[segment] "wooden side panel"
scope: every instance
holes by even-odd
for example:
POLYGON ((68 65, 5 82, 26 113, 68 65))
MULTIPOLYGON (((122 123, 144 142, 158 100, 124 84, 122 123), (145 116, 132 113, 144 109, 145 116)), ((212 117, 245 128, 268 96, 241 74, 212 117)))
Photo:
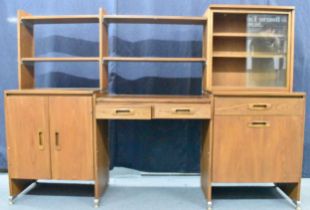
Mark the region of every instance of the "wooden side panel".
POLYGON ((33 65, 27 65, 22 63, 22 58, 25 57, 34 57, 34 39, 33 26, 24 24, 21 20, 22 17, 31 15, 21 10, 18 11, 17 35, 18 41, 17 39, 18 45, 18 73, 19 89, 32 88, 36 87, 35 86, 35 82, 34 67, 33 65))
POLYGON ((100 199, 100 198, 107 188, 108 187, 109 177, 109 170, 110 162, 109 158, 108 137, 108 121, 106 121, 98 120, 94 119, 95 126, 94 130, 95 136, 95 169, 95 198, 100 199))
POLYGON ((99 54, 100 59, 99 68, 100 72, 99 76, 100 84, 100 89, 103 90, 107 90, 108 88, 108 64, 107 62, 103 62, 103 57, 107 57, 108 55, 108 24, 106 24, 103 20, 103 16, 107 14, 103 9, 100 9, 99 12, 99 46, 99 54))
POLYGON ((9 174, 10 178, 31 179, 47 179, 51 178, 50 153, 48 119, 48 104, 47 97, 41 96, 28 96, 6 96, 6 121, 7 143, 9 174))
POLYGON ((92 96, 49 96, 50 131, 52 167, 52 179, 75 180, 93 180, 94 178, 93 142, 92 117, 92 96))
POLYGON ((213 182, 298 182, 301 177, 302 148, 303 140, 303 121, 301 116, 216 116, 214 127, 214 149, 213 158, 214 162, 213 173, 213 182))

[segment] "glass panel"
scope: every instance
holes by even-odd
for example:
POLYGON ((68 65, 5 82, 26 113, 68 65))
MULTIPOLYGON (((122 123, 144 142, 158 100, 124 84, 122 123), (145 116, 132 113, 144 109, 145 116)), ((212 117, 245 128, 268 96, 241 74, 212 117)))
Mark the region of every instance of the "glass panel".
POLYGON ((246 45, 246 87, 286 87, 287 58, 288 38, 288 15, 248 14, 247 19, 246 34, 247 32, 246 45))

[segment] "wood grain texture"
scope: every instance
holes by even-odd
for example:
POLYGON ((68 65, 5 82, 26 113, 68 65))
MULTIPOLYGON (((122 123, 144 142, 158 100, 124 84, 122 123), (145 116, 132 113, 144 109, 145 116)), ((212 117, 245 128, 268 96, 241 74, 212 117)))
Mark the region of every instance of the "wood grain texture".
POLYGON ((99 57, 24 57, 20 60, 25 64, 35 62, 99 62, 99 57))
POLYGON ((211 117, 211 105, 209 104, 193 104, 189 103, 185 104, 177 103, 179 104, 155 104, 153 107, 153 118, 156 119, 210 119, 211 117))
POLYGON ((212 117, 211 119, 207 121, 203 121, 202 131, 201 142, 201 153, 200 160, 201 176, 201 187, 205 197, 208 202, 212 202, 212 168, 213 163, 212 159, 213 149, 213 123, 214 101, 212 97, 211 107, 211 111, 212 117))
POLYGON ((51 96, 49 99, 50 132, 52 169, 52 179, 73 180, 94 180, 94 162, 93 158, 94 150, 93 146, 92 107, 92 96, 51 96))
POLYGON ((205 65, 205 70, 206 68, 207 72, 205 83, 206 88, 207 86, 207 91, 212 92, 213 86, 212 87, 213 75, 213 38, 212 34, 214 33, 214 13, 210 10, 208 8, 207 14, 208 18, 207 29, 207 37, 204 38, 206 38, 207 56, 207 65, 205 65))
POLYGON ((120 119, 125 120, 125 119, 146 120, 150 120, 152 117, 152 113, 151 106, 139 105, 130 104, 122 103, 124 104, 113 103, 115 104, 107 103, 96 104, 96 118, 99 119, 120 119))
POLYGON ((31 24, 67 24, 86 23, 99 23, 99 16, 97 15, 59 15, 55 16, 25 16, 21 18, 21 21, 31 24))
POLYGON ((144 24, 185 24, 196 25, 194 24, 202 25, 206 23, 206 18, 204 17, 197 17, 177 16, 157 16, 129 15, 105 15, 103 20, 107 23, 130 23, 139 24, 137 23, 144 24))
POLYGON ((27 66, 22 63, 22 58, 25 57, 33 57, 35 52, 34 37, 33 27, 23 24, 22 20, 20 20, 24 17, 31 17, 31 14, 26 13, 25 11, 19 10, 18 9, 17 16, 18 16, 17 21, 17 42, 18 50, 17 48, 18 56, 18 83, 19 89, 29 88, 33 88, 35 87, 35 83, 34 66, 27 66))
POLYGON ((231 4, 212 4, 208 6, 210 7, 208 8, 213 9, 240 9, 247 10, 247 11, 252 9, 253 10, 267 10, 265 11, 272 10, 277 10, 275 11, 282 10, 289 10, 287 11, 293 10, 296 8, 292 6, 280 6, 262 5, 249 5, 241 4, 243 5, 231 4))
POLYGON ((103 61, 106 62, 117 62, 115 61, 122 62, 204 62, 206 61, 205 58, 201 58, 185 57, 103 57, 103 61))
POLYGON ((6 124, 7 140, 8 162, 9 174, 10 178, 29 179, 47 179, 51 178, 50 152, 48 118, 48 102, 47 97, 41 96, 7 96, 5 101, 6 105, 6 124))
POLYGON ((211 100, 210 95, 194 96, 184 96, 170 95, 172 96, 166 95, 113 95, 99 94, 96 99, 96 104, 107 102, 115 103, 113 102, 132 103, 143 103, 147 104, 160 103, 195 103, 193 104, 200 103, 207 103, 207 104, 211 103, 211 100))
POLYGON ((275 115, 304 115, 304 98, 277 98, 255 97, 216 97, 215 102, 215 115, 275 115))
POLYGON ((99 92, 99 89, 97 88, 42 88, 38 89, 32 89, 12 90, 7 90, 5 91, 5 95, 91 95, 95 93, 95 92, 99 92))
POLYGON ((108 34, 108 25, 104 23, 103 19, 104 15, 106 15, 107 14, 105 10, 101 9, 99 11, 100 20, 99 23, 99 55, 100 59, 99 70, 99 77, 100 89, 103 90, 107 90, 108 88, 108 64, 103 62, 103 57, 107 57, 109 54, 109 50, 108 45, 109 41, 108 34))
POLYGON ((213 182, 298 182, 301 177, 301 169, 300 164, 302 161, 303 125, 303 116, 290 116, 215 116, 214 121, 214 136, 213 159, 214 163, 213 168, 213 182), (253 122, 268 122, 269 126, 248 126, 253 122))
POLYGON ((100 199, 103 194, 107 188, 108 187, 109 179, 109 173, 110 161, 109 156, 108 135, 108 121, 98 120, 97 121, 94 117, 94 123, 95 145, 95 151, 94 155, 95 161, 95 198, 100 199))

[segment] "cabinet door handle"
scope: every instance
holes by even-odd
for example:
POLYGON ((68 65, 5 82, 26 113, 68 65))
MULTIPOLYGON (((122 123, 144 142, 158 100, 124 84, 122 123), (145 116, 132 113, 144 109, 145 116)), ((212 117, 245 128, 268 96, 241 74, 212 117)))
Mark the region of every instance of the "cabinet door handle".
POLYGON ((251 128, 261 128, 270 127, 270 123, 267 121, 253 121, 251 122, 247 125, 251 128))
POLYGON ((270 109, 272 106, 271 104, 265 103, 255 103, 253 104, 249 104, 248 108, 251 110, 261 111, 270 109))
POLYGON ((55 132, 55 146, 56 150, 59 150, 57 151, 61 150, 60 146, 59 133, 60 132, 55 132))
POLYGON ((116 115, 134 115, 134 111, 133 109, 123 108, 117 108, 119 109, 114 109, 113 114, 116 115))
POLYGON ((172 111, 173 113, 178 114, 193 114, 193 111, 189 108, 173 108, 172 111))
POLYGON ((38 142, 39 150, 44 150, 43 136, 43 132, 41 131, 39 131, 38 134, 38 142))

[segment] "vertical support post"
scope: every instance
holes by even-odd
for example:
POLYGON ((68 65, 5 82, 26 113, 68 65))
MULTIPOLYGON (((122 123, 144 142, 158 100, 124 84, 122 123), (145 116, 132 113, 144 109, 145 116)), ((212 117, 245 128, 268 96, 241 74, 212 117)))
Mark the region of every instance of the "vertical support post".
POLYGON ((26 24, 22 22, 22 17, 26 16, 30 16, 32 15, 25 12, 26 11, 18 10, 17 36, 18 50, 18 83, 19 89, 32 88, 36 87, 35 86, 35 82, 34 65, 27 65, 23 63, 22 62, 22 58, 25 57, 34 57, 34 48, 35 50, 34 42, 34 38, 33 25, 26 24))
POLYGON ((109 56, 108 55, 108 23, 107 25, 104 21, 104 15, 108 14, 106 12, 106 11, 101 8, 100 7, 99 14, 99 57, 100 61, 99 64, 99 68, 100 74, 99 72, 100 89, 103 91, 107 91, 108 87, 108 63, 104 61, 103 57, 109 56))
POLYGON ((291 92, 293 91, 294 77, 294 53, 295 41, 294 43, 295 37, 295 10, 293 10, 289 13, 288 18, 288 22, 289 26, 288 31, 288 42, 290 43, 288 46, 288 53, 287 58, 288 56, 287 80, 287 84, 285 84, 289 87, 289 91, 291 92))
POLYGON ((212 78, 213 60, 213 13, 209 8, 205 14, 207 17, 207 31, 205 39, 207 40, 206 43, 206 49, 207 65, 205 65, 206 77, 205 85, 207 90, 207 91, 211 92, 212 90, 212 78))
MULTIPOLYGON (((201 150, 201 158, 200 162, 201 174, 201 186, 206 199, 207 199, 208 206, 208 210, 211 209, 212 203, 212 154, 213 132, 213 119, 209 119, 208 121, 204 121, 203 124, 202 129, 201 150)), ((213 98, 211 95, 211 107, 212 111, 211 112, 213 116, 213 98)))
MULTIPOLYGON (((101 120, 97 120, 95 116, 95 113, 93 111, 93 125, 94 129, 93 133, 94 145, 94 157, 95 165, 94 170, 95 176, 94 201, 94 205, 95 207, 99 207, 100 199, 103 194, 107 188, 108 187, 109 179, 109 172, 110 162, 109 158, 108 137, 108 122, 106 119, 105 121, 101 120)), ((96 95, 94 95, 93 98, 93 110, 95 110, 96 95)))

